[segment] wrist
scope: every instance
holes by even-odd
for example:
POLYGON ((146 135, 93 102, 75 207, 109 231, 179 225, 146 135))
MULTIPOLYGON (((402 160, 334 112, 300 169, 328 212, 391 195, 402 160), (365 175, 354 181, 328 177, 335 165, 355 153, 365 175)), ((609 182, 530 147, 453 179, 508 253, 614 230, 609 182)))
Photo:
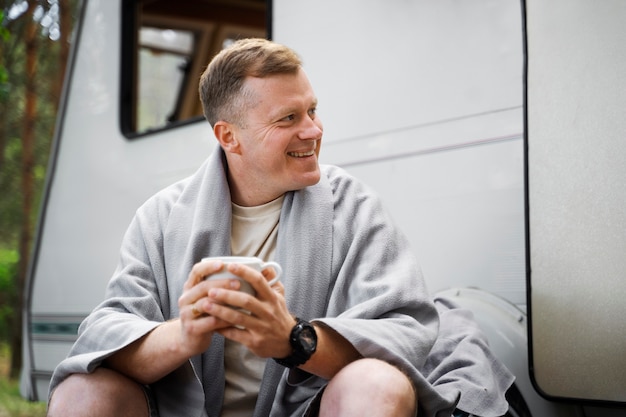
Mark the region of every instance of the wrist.
POLYGON ((295 317, 296 322, 291 331, 289 337, 289 343, 291 348, 291 352, 288 356, 280 358, 274 358, 275 361, 281 365, 290 368, 296 367, 305 364, 315 352, 317 348, 317 334, 314 327, 309 322, 295 317))

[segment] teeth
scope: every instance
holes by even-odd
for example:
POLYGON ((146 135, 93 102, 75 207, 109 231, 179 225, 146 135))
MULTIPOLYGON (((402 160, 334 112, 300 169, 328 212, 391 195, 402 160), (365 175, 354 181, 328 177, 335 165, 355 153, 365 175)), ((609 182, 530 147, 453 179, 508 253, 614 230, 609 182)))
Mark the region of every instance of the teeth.
POLYGON ((315 151, 313 150, 306 152, 291 152, 287 153, 291 156, 298 157, 306 157, 314 155, 315 151))

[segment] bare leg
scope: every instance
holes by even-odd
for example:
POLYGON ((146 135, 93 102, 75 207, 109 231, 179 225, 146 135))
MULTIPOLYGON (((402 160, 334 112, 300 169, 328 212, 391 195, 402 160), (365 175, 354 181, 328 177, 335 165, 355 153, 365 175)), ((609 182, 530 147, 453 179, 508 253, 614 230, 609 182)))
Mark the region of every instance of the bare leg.
POLYGON ((91 374, 73 374, 60 384, 54 391, 48 407, 47 417, 148 417, 149 411, 146 398, 141 385, 121 374, 106 368, 99 368, 91 374))
POLYGON ((340 371, 329 383, 321 399, 320 416, 360 417, 370 415, 380 417, 386 416, 393 417, 416 417, 417 402, 415 391, 411 382, 405 374, 395 367, 385 362, 374 359, 361 359, 350 364, 340 371))

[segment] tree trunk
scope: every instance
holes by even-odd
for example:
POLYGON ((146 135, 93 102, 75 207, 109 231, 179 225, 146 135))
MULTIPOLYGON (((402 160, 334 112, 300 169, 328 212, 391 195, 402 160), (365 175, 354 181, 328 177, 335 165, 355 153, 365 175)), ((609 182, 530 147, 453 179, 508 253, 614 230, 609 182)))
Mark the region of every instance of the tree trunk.
POLYGON ((35 78, 36 71, 37 37, 38 24, 33 21, 33 13, 36 5, 36 1, 30 1, 28 10, 25 16, 27 22, 25 34, 26 58, 26 71, 25 108, 22 132, 22 220, 19 247, 20 258, 18 266, 16 292, 18 296, 15 305, 14 323, 12 327, 11 344, 11 357, 10 378, 18 378, 22 363, 22 313, 24 309, 24 291, 30 256, 32 237, 32 219, 34 192, 34 151, 37 96, 35 78))

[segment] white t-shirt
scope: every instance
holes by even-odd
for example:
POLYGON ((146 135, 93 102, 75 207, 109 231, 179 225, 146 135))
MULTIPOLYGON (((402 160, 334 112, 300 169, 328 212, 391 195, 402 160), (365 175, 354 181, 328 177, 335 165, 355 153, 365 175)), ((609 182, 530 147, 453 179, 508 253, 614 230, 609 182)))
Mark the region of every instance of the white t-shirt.
MULTIPOLYGON (((255 256, 265 261, 273 260, 276 247, 278 226, 284 196, 263 205, 251 207, 243 207, 232 203, 232 220, 231 251, 233 256, 255 256)), ((249 417, 253 413, 265 367, 266 359, 260 358, 251 353, 246 347, 238 343, 225 339, 225 385, 224 404, 221 412, 222 417, 249 417)))

